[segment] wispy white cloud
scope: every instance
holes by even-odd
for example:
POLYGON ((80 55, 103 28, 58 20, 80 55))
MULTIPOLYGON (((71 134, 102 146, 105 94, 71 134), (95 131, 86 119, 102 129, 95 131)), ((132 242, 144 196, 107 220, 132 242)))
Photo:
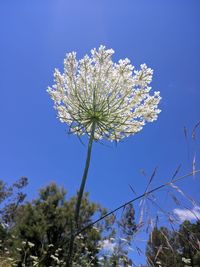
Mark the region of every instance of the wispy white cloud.
POLYGON ((111 241, 112 240, 106 239, 102 241, 100 245, 101 245, 102 249, 108 252, 112 253, 116 245, 116 243, 111 241))
POLYGON ((183 222, 185 220, 195 220, 199 219, 200 221, 200 207, 196 206, 192 209, 174 209, 173 211, 176 216, 177 214, 177 216, 180 220, 181 221, 183 222))

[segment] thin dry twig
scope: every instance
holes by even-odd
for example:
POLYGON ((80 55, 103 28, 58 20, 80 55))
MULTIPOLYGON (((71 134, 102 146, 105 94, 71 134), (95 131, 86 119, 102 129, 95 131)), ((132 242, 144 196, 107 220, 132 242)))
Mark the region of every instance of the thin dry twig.
POLYGON ((140 204, 140 213, 139 224, 141 224, 142 223, 145 210, 145 206, 143 205, 145 205, 146 197, 146 193, 148 190, 152 182, 154 177, 155 177, 157 169, 157 167, 156 167, 153 172, 151 176, 144 192, 144 196, 143 196, 141 201, 140 204))
MULTIPOLYGON (((123 208, 131 203, 132 203, 138 200, 143 198, 145 196, 150 195, 150 194, 166 187, 171 185, 171 181, 160 185, 161 186, 156 187, 151 190, 140 195, 121 205, 109 212, 99 218, 86 226, 74 234, 76 236, 83 232, 94 225, 100 221, 113 214, 117 211, 123 208)), ((184 179, 193 175, 193 172, 191 172, 187 174, 177 178, 173 180, 173 184, 178 182, 184 179)), ((196 170, 195 173, 195 174, 200 173, 200 170, 196 170)))
POLYGON ((192 139, 195 140, 196 138, 196 131, 197 129, 200 125, 200 120, 194 127, 192 131, 192 139))

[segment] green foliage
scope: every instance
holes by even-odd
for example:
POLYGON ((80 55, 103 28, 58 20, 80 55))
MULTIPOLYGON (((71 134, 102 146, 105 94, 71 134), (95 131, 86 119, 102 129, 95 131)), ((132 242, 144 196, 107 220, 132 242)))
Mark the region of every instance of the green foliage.
POLYGON ((171 231, 165 227, 161 227, 159 230, 156 226, 150 236, 147 246, 146 254, 149 265, 151 266, 160 267, 158 266, 167 267, 175 266, 178 267, 191 266, 196 267, 200 266, 200 249, 199 245, 200 235, 200 220, 195 223, 191 223, 188 221, 184 221, 180 226, 179 230, 175 230, 171 231), (187 265, 184 264, 187 263, 187 265))
MULTIPOLYGON (((19 207, 16 213, 15 220, 15 226, 13 230, 14 235, 18 237, 15 246, 20 247, 20 243, 25 240, 35 245, 31 247, 27 243, 23 248, 21 254, 21 261, 30 266, 32 261, 28 255, 36 256, 40 261, 40 266, 55 266, 55 259, 51 256, 58 254, 58 248, 59 252, 59 258, 66 259, 67 250, 70 236, 71 234, 71 227, 76 198, 72 198, 67 202, 65 198, 65 192, 63 188, 58 188, 55 184, 51 184, 40 191, 38 198, 30 203, 27 203, 19 207)), ((86 247, 89 252, 87 261, 92 255, 95 259, 97 252, 97 244, 101 237, 100 233, 93 230, 87 231, 82 235, 82 243, 84 243, 83 247, 76 246, 75 250, 75 254, 82 254, 86 255, 86 247)), ((87 193, 85 194, 83 199, 82 208, 84 211, 81 215, 81 227, 84 227, 87 223, 91 222, 91 219, 94 214, 100 212, 99 206, 89 202, 87 193)))
POLYGON ((200 266, 200 223, 199 219, 196 223, 192 223, 188 221, 185 221, 180 227, 180 229, 178 233, 178 240, 179 250, 184 257, 191 260, 191 266, 197 267, 200 266))
MULTIPOLYGON (((2 209, 1 217, 2 223, 0 226, 0 238, 4 244, 0 249, 0 255, 5 255, 6 249, 12 266, 24 267, 41 266, 39 267, 54 266, 65 266, 68 250, 74 216, 76 201, 76 196, 66 200, 66 193, 64 189, 59 187, 53 183, 40 190, 37 198, 31 201, 23 202, 25 196, 21 191, 26 184, 21 181, 18 185, 14 184, 13 188, 9 188, 1 181, 1 190, 2 202, 6 202, 2 209), (7 199, 14 199, 8 203, 7 199), (14 193, 14 188, 18 191, 14 193), (14 208, 13 203, 17 203, 14 208), (21 200, 16 202, 17 198, 21 200), (18 197, 23 195, 24 197, 18 197)), ((101 221, 93 227, 89 228, 76 237, 75 241, 73 263, 73 267, 100 266, 122 266, 121 263, 125 266, 131 266, 128 257, 128 247, 131 243, 132 234, 135 228, 134 213, 134 208, 130 205, 125 209, 121 219, 117 221, 115 216, 111 216, 106 219, 101 221), (112 242, 114 243, 114 249, 108 252, 109 258, 104 250, 104 241, 112 242), (126 242, 122 242, 119 237, 123 237, 126 242), (102 260, 99 259, 101 255, 102 260)), ((94 218, 99 217, 105 214, 106 210, 99 205, 90 201, 88 193, 84 193, 81 205, 79 225, 80 229, 91 223, 94 218)))
POLYGON ((13 238, 12 233, 12 229, 14 226, 14 217, 18 208, 23 202, 26 196, 23 192, 24 187, 27 185, 28 181, 27 177, 23 177, 18 180, 18 181, 14 183, 10 186, 7 185, 4 181, 0 180, 0 259, 2 266, 10 266, 10 262, 12 261, 11 256, 12 253, 10 248, 12 247, 12 240, 13 238))
POLYGON ((111 255, 102 255, 101 266, 105 266, 110 267, 110 266, 117 267, 122 267, 120 266, 127 267, 132 266, 133 262, 132 261, 128 256, 129 250, 131 247, 132 242, 134 235, 136 231, 135 212, 133 207, 131 203, 124 208, 120 221, 116 221, 116 225, 117 233, 115 234, 115 238, 111 238, 112 242, 110 243, 113 249, 112 248, 112 253, 109 254, 111 255))
POLYGON ((1 179, 0 182, 0 219, 1 225, 4 225, 9 224, 12 222, 15 211, 18 207, 24 200, 26 196, 23 192, 24 187, 26 187, 28 183, 28 179, 25 177, 21 177, 18 181, 14 183, 10 186, 7 186, 1 179))

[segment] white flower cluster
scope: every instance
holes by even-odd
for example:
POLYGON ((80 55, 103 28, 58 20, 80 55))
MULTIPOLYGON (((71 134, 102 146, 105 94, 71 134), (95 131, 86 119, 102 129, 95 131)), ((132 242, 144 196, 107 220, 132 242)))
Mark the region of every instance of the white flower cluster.
POLYGON ((87 55, 78 61, 75 52, 67 54, 64 63, 64 73, 62 74, 56 69, 54 74, 55 80, 55 84, 47 90, 54 102, 60 121, 68 124, 70 131, 79 135, 86 134, 90 136, 92 129, 94 129, 94 139, 98 140, 104 138, 110 140, 114 140, 118 141, 123 138, 136 133, 142 129, 146 122, 151 122, 156 120, 159 112, 158 105, 161 98, 158 91, 151 96, 148 94, 151 89, 150 85, 152 79, 153 69, 147 68, 146 64, 142 64, 140 70, 135 70, 128 59, 121 60, 117 63, 114 63, 111 58, 114 52, 112 49, 106 50, 105 46, 100 46, 98 50, 95 49, 91 50, 91 58, 87 55))

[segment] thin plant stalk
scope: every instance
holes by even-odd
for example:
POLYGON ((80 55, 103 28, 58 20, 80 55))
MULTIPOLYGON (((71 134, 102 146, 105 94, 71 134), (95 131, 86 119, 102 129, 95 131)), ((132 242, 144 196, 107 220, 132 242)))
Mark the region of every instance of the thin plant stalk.
POLYGON ((72 224, 71 235, 69 249, 68 260, 66 265, 67 267, 71 267, 72 266, 73 254, 75 237, 74 233, 77 231, 79 227, 79 219, 81 204, 84 190, 87 178, 90 162, 91 157, 92 147, 94 139, 95 129, 95 122, 93 122, 92 127, 91 133, 88 144, 87 155, 86 159, 85 166, 80 187, 78 194, 75 211, 74 221, 75 223, 75 228, 73 222, 72 224))

